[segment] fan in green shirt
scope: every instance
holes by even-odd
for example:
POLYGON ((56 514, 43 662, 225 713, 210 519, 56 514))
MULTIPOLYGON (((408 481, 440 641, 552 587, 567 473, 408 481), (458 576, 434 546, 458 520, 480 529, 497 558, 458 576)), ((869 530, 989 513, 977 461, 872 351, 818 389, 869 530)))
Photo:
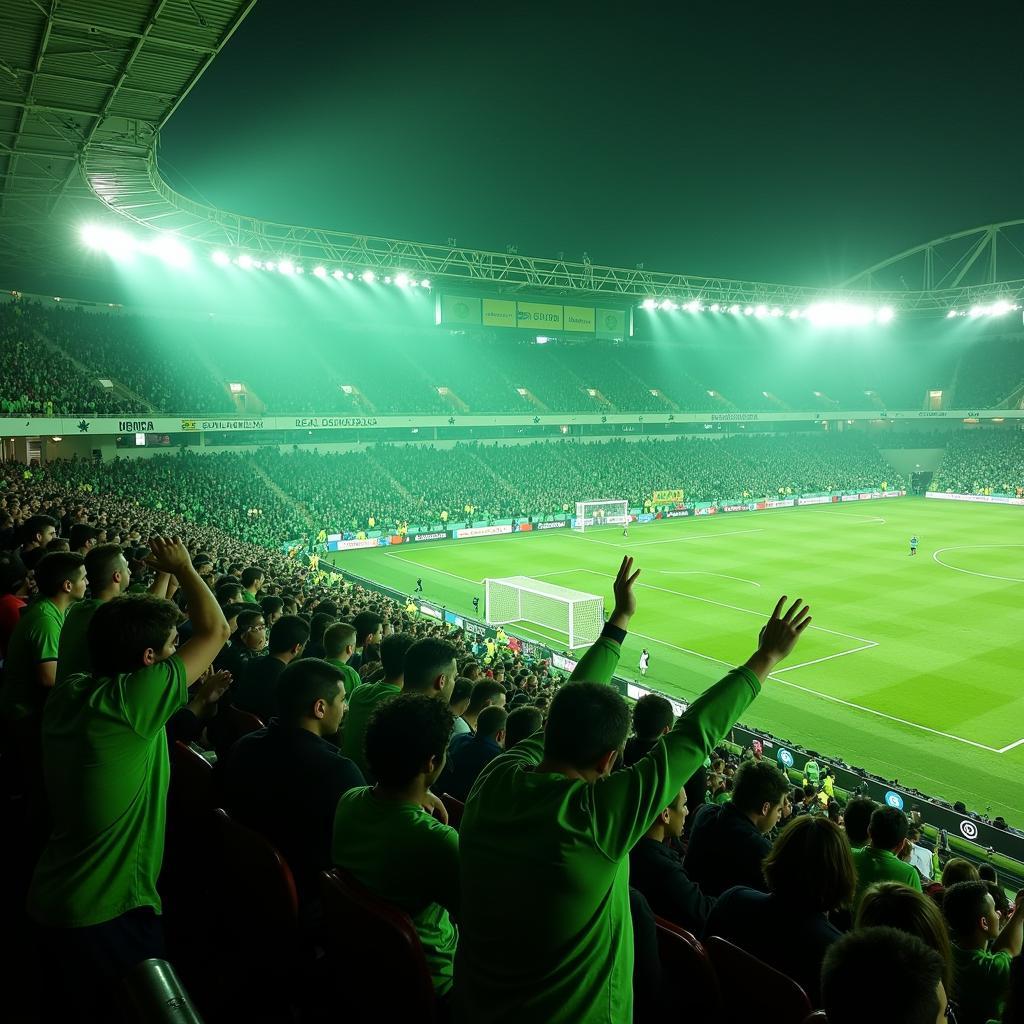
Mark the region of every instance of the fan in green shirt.
POLYGON ((355 651, 356 629, 350 623, 334 623, 324 633, 323 640, 325 655, 324 659, 343 673, 347 700, 350 705, 353 694, 362 681, 359 673, 348 664, 349 659, 355 651))
MULTIPOLYGON (((459 840, 456 831, 431 816, 430 810, 438 805, 429 788, 442 771, 454 721, 446 703, 419 692, 397 696, 376 709, 365 735, 367 762, 377 781, 373 787, 351 790, 340 798, 335 818, 331 858, 369 892, 409 913, 417 930, 438 997, 451 991, 457 932, 450 916, 459 912, 459 840)), ((352 966, 358 977, 358 963, 352 966)))
POLYGON ((175 653, 179 612, 174 603, 149 595, 125 596, 100 604, 87 630, 92 673, 72 676, 52 692, 43 717, 42 734, 44 768, 52 821, 51 837, 39 859, 30 887, 28 909, 34 920, 51 929, 77 929, 114 921, 130 911, 148 907, 159 913, 160 901, 156 886, 163 855, 169 765, 165 724, 188 700, 187 687, 205 671, 229 635, 227 623, 212 593, 195 571, 180 540, 151 539, 151 564, 176 576, 188 601, 193 629, 192 638, 175 653))
POLYGON ((40 597, 23 611, 9 641, 0 696, 0 716, 12 722, 37 721, 56 679, 60 634, 69 606, 85 597, 86 573, 81 555, 73 552, 53 552, 40 559, 34 573, 40 597))
POLYGON ((473 1024, 537 1021, 553 1024, 621 1024, 632 1019, 633 943, 628 891, 629 852, 755 697, 772 668, 791 651, 810 621, 807 607, 797 600, 786 612, 780 599, 751 658, 704 693, 647 754, 629 768, 612 772, 629 730, 629 711, 624 701, 609 685, 635 604, 632 559, 624 559, 614 583, 615 607, 603 633, 578 664, 570 682, 555 695, 544 735, 524 740, 486 766, 469 794, 461 825, 462 898, 455 998, 460 1019, 473 1024), (522 878, 514 901, 495 899, 495 879, 522 878))
POLYGON ((855 912, 864 893, 873 884, 885 881, 900 882, 918 891, 922 890, 920 875, 912 865, 900 859, 908 841, 909 823, 905 814, 897 808, 889 806, 875 808, 868 826, 869 843, 865 847, 853 850, 853 858, 857 873, 857 885, 853 908, 855 912))
POLYGON ((1017 893, 1015 909, 1001 930, 993 898, 985 881, 967 881, 950 886, 943 895, 943 911, 950 933, 955 968, 954 997, 958 1005, 957 1019, 964 1024, 983 1024, 991 1018, 1001 1019, 1009 988, 1013 959, 1020 957, 1024 943, 1024 891, 1017 893))

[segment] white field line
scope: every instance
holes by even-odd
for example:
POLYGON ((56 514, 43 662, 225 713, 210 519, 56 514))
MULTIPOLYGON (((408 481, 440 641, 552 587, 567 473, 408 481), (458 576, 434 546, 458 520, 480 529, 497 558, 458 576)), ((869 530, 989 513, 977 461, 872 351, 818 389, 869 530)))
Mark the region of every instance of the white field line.
POLYGON ((997 752, 1001 753, 1005 753, 1023 744, 1024 744, 1024 738, 1022 738, 1002 748, 997 752))
POLYGON ((961 568, 949 564, 941 560, 938 556, 944 552, 968 549, 1000 549, 1013 547, 1015 548, 1024 547, 1024 544, 1001 544, 999 545, 958 545, 941 548, 934 552, 932 558, 938 564, 948 569, 969 575, 1007 582, 1024 583, 1024 579, 1017 577, 1009 577, 984 573, 961 568))
POLYGON ((698 571, 694 570, 686 571, 660 570, 652 570, 665 575, 705 575, 728 579, 749 584, 756 587, 761 587, 761 584, 755 581, 724 574, 705 571, 698 571))
POLYGON ((826 656, 787 666, 782 669, 776 671, 773 675, 777 675, 782 672, 788 672, 835 659, 879 646, 878 643, 872 641, 861 646, 826 656))
MULTIPOLYGON (((640 583, 635 586, 643 587, 708 604, 764 618, 766 614, 764 609, 754 610, 667 588, 661 587, 651 584, 640 583)), ((876 643, 866 638, 812 624, 811 629, 852 640, 865 645, 872 645, 876 643)), ((580 569, 579 571, 614 579, 613 575, 595 570, 587 569, 580 569)))
POLYGON ((427 563, 419 562, 413 559, 404 557, 396 553, 384 552, 385 557, 393 558, 402 562, 417 566, 424 569, 477 585, 482 585, 483 581, 469 578, 446 570, 441 569, 427 563))
POLYGON ((820 513, 838 515, 858 519, 863 522, 880 523, 885 524, 887 520, 879 516, 872 516, 864 514, 844 511, 833 509, 822 509, 820 513))
POLYGON ((591 538, 579 533, 575 534, 580 540, 612 547, 620 550, 655 545, 696 541, 701 541, 723 537, 764 532, 763 528, 746 530, 725 531, 687 536, 681 536, 653 541, 629 542, 628 538, 624 543, 614 543, 591 538))

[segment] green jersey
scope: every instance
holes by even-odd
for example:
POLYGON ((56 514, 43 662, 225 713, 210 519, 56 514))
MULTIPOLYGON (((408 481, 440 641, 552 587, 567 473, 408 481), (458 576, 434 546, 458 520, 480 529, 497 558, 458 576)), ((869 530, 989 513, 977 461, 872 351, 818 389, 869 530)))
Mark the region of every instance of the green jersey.
POLYGON ((35 920, 48 927, 82 927, 103 923, 141 906, 162 910, 157 885, 164 850, 169 764, 166 723, 188 700, 186 674, 183 661, 175 654, 165 661, 114 677, 72 676, 54 690, 46 706, 42 726, 44 772, 52 822, 51 836, 36 867, 28 897, 28 910, 35 920))
MULTIPOLYGON (((761 686, 753 672, 735 669, 694 702, 669 733, 635 764, 594 783, 536 770, 543 757, 543 737, 524 740, 485 767, 470 792, 461 825, 462 907, 457 996, 462 1019, 473 1024, 537 1021, 553 1024, 623 1024, 632 1018, 633 937, 629 903, 629 852, 758 693, 761 686), (512 901, 495 898, 495 878, 524 878, 512 901)), ((573 673, 573 678, 609 683, 619 658, 620 644, 606 635, 591 647, 573 673)))
POLYGON ((413 804, 379 799, 370 787, 360 787, 345 793, 339 801, 334 824, 332 860, 372 893, 407 912, 416 926, 437 993, 442 995, 451 990, 457 931, 448 913, 459 913, 459 843, 456 831, 413 804))
POLYGON ((60 684, 72 675, 91 672, 91 662, 87 639, 88 627, 95 612, 103 602, 93 599, 87 599, 75 603, 69 610, 64 620, 60 635, 56 676, 56 686, 60 684))
POLYGON ((346 701, 351 704, 352 696, 357 687, 363 683, 359 673, 345 662, 339 659, 324 658, 324 660, 329 664, 342 672, 344 676, 344 683, 346 695, 346 701))
POLYGON ((342 740, 339 746, 342 753, 358 765, 365 778, 370 778, 369 768, 366 762, 364 747, 365 735, 371 714, 378 705, 401 692, 399 687, 384 683, 361 683, 350 700, 348 710, 343 722, 342 740))
POLYGON ((873 884, 885 881, 892 881, 901 883, 920 892, 922 888, 919 873, 911 864, 900 860, 890 851, 876 849, 870 846, 852 850, 852 854, 857 876, 857 884, 853 907, 855 913, 865 892, 873 884))
POLYGON ((0 691, 0 716, 12 719, 20 719, 41 713, 50 690, 40 685, 36 675, 38 665, 45 662, 56 662, 58 658, 59 640, 65 614, 52 600, 42 598, 24 609, 9 641, 3 676, 3 687, 0 691))

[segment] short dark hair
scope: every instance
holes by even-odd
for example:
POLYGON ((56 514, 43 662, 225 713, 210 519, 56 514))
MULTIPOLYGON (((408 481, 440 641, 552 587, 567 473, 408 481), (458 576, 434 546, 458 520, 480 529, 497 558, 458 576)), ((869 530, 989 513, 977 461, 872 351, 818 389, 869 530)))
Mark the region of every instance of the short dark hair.
POLYGON ((872 846, 885 850, 893 850, 908 837, 909 825, 908 820, 903 811, 893 807, 886 805, 876 808, 872 814, 868 828, 868 834, 872 846))
POLYGON ((430 637, 426 637, 416 641, 406 651, 404 661, 404 689, 413 692, 428 690, 442 670, 450 666, 457 658, 457 649, 449 642, 430 637))
POLYGON ((392 634, 384 638, 379 646, 380 658, 385 678, 391 680, 399 678, 404 673, 405 657, 407 652, 416 640, 411 633, 402 632, 392 634))
POLYGON ((125 556, 120 545, 115 543, 104 543, 94 546, 84 557, 84 563, 90 587, 94 590, 105 587, 110 583, 110 579, 120 559, 125 556))
POLYGON ((873 927, 848 933, 831 946, 824 960, 821 977, 822 1002, 830 1024, 860 1024, 867 1019, 879 1024, 934 1024, 939 1010, 937 988, 943 977, 943 964, 940 956, 917 937, 893 928, 873 927))
POLYGON ((305 644, 309 637, 309 626, 300 616, 287 615, 281 617, 271 626, 268 643, 268 654, 278 654, 293 650, 297 644, 305 644))
POLYGON ((449 702, 450 706, 458 704, 469 699, 472 693, 475 683, 471 680, 461 675, 456 677, 449 702))
POLYGON ((0 594, 12 594, 22 587, 28 575, 28 570, 16 552, 5 552, 0 555, 0 594))
POLYGON ((264 578, 265 574, 263 570, 256 566, 249 566, 242 570, 241 579, 242 586, 247 589, 256 581, 264 578))
POLYGON ((994 865, 988 862, 984 862, 977 865, 978 878, 983 881, 998 884, 998 874, 994 865))
POLYGON ((844 810, 844 826, 848 840, 852 848, 860 848, 867 844, 869 823, 874 810, 879 806, 872 798, 862 795, 852 797, 848 802, 844 810))
POLYGON ((495 706, 488 706, 481 711, 477 721, 477 735, 481 737, 494 737, 500 731, 505 729, 509 713, 503 708, 495 706))
POLYGON ((990 895, 987 883, 980 881, 963 881, 955 884, 946 889, 943 897, 942 908, 946 921, 953 936, 968 936, 976 929, 979 920, 985 913, 987 899, 990 895))
POLYGON ((173 602, 147 594, 121 596, 101 604, 90 620, 87 633, 87 641, 93 674, 98 678, 136 671, 142 667, 143 654, 148 649, 158 650, 165 645, 171 632, 183 618, 173 602))
POLYGON ((91 540, 95 540, 99 535, 99 530, 87 523, 77 523, 72 525, 69 531, 68 538, 69 543, 72 548, 78 548, 91 540))
POLYGON ((259 605, 263 610, 265 615, 269 616, 283 609, 284 602, 282 598, 274 595, 268 595, 260 598, 259 605))
POLYGON ((345 646, 355 643, 356 633, 355 627, 348 623, 340 623, 336 622, 328 627, 323 636, 323 645, 327 656, 333 658, 338 657, 345 646))
POLYGON ((774 806, 779 804, 790 790, 790 783, 784 774, 769 761, 750 760, 742 764, 735 775, 731 801, 740 810, 746 813, 760 813, 765 803, 774 806))
POLYGON ((621 750, 628 734, 630 715, 628 706, 623 698, 609 685, 590 682, 569 682, 557 692, 551 704, 545 736, 545 758, 563 762, 578 769, 590 768, 604 755, 613 750, 621 750))
POLYGON ((248 604, 246 609, 238 613, 236 624, 237 632, 241 633, 253 626, 257 619, 264 619, 263 611, 248 604))
POLYGON ((639 699, 633 709, 633 728, 637 737, 642 740, 655 740, 666 727, 670 727, 674 720, 674 713, 671 703, 665 698, 657 694, 651 693, 645 695, 639 699))
POLYGON ((49 515, 42 514, 38 514, 29 517, 23 524, 21 530, 21 534, 23 543, 34 543, 38 534, 42 533, 47 527, 59 528, 59 524, 57 520, 49 515))
POLYGON ((338 684, 344 682, 344 673, 324 660, 315 658, 305 658, 291 662, 279 675, 276 685, 276 698, 279 717, 286 724, 295 726, 310 715, 313 704, 318 700, 333 702, 338 694, 338 684))
POLYGON ((371 635, 375 635, 379 627, 382 625, 383 619, 378 613, 370 611, 363 611, 356 615, 352 621, 357 633, 357 645, 363 645, 366 637, 371 635))
POLYGON ((390 786, 406 786, 421 773, 426 762, 431 758, 443 759, 450 739, 454 723, 453 717, 445 704, 422 693, 403 693, 380 705, 370 718, 365 737, 365 756, 372 773, 380 783, 390 786))
POLYGON ((48 598, 60 592, 64 583, 72 578, 78 569, 84 565, 84 557, 76 552, 52 552, 46 554, 35 566, 34 575, 35 581, 41 595, 48 598))
POLYGON ((473 713, 479 712, 488 706, 489 702, 500 695, 505 693, 504 685, 492 679, 483 679, 474 683, 468 712, 473 713))
POLYGON ((856 871, 849 845, 840 828, 826 818, 804 815, 793 820, 781 831, 763 865, 763 874, 770 890, 792 903, 796 903, 816 912, 828 913, 852 902, 856 886, 856 871))
POLYGON ((215 595, 216 599, 219 605, 223 607, 229 604, 238 602, 241 598, 242 589, 239 583, 233 582, 221 582, 216 586, 215 595))
POLYGON ((322 642, 327 629, 334 621, 333 616, 319 612, 315 612, 312 616, 310 622, 310 637, 313 642, 322 642))
POLYGON ((505 749, 509 749, 517 743, 535 734, 543 726, 543 714, 538 708, 526 706, 514 709, 509 715, 506 724, 505 749))

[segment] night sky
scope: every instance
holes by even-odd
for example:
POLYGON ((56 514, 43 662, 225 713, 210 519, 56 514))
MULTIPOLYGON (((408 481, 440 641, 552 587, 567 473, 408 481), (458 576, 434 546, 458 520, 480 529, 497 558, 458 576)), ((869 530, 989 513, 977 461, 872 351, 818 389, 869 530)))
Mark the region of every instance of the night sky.
POLYGON ((1024 215, 1024 144, 1021 139, 1023 5, 1019 3, 755 3, 594 5, 520 2, 500 11, 479 3, 334 5, 320 0, 262 0, 165 129, 161 156, 165 173, 179 190, 223 207, 275 220, 401 238, 501 250, 513 243, 523 254, 580 259, 619 266, 810 284, 830 284, 912 245, 953 231, 1024 215))

